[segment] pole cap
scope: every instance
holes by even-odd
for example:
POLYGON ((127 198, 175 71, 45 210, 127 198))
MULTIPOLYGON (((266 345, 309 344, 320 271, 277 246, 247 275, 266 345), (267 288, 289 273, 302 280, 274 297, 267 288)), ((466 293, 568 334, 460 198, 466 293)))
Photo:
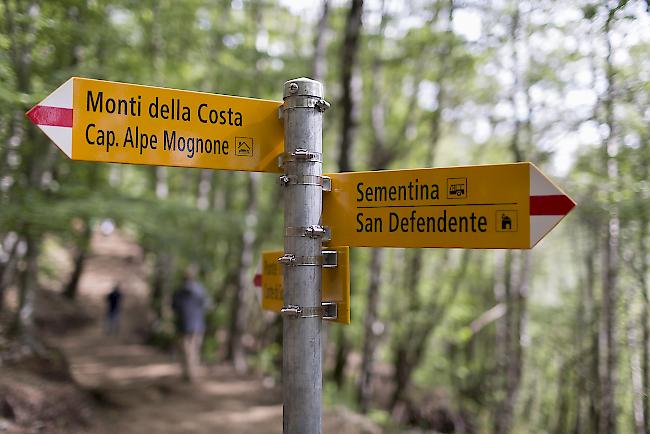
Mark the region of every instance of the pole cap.
POLYGON ((288 81, 284 83, 284 89, 283 98, 295 96, 307 96, 319 98, 323 98, 324 91, 322 83, 305 77, 301 77, 288 81))

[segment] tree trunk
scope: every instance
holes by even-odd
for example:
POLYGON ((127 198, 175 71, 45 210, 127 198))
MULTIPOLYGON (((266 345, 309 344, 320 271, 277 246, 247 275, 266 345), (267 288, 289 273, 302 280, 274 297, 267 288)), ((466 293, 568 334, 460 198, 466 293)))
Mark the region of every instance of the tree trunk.
POLYGON ((214 170, 205 169, 200 171, 199 184, 198 182, 197 200, 196 205, 198 209, 204 211, 210 209, 210 202, 212 186, 212 181, 214 170))
POLYGON ((364 338, 362 350, 362 359, 357 394, 359 406, 362 413, 367 413, 370 400, 373 392, 372 383, 372 374, 374 366, 374 360, 377 338, 380 332, 376 331, 378 319, 379 292, 381 281, 381 272, 383 260, 383 249, 373 249, 371 253, 370 268, 370 279, 367 291, 366 314, 364 321, 364 338))
POLYGON ((329 0, 322 0, 322 7, 320 16, 316 30, 314 41, 314 54, 311 67, 312 79, 320 82, 324 81, 325 77, 327 61, 326 51, 328 22, 330 7, 329 0))
POLYGON ((173 289, 172 285, 174 276, 175 264, 174 256, 167 252, 161 252, 155 256, 154 272, 152 277, 151 302, 151 307, 154 313, 154 321, 153 328, 155 332, 165 321, 169 314, 168 308, 171 304, 170 295, 173 289))
MULTIPOLYGON (((506 308, 504 318, 497 323, 497 343, 502 394, 497 404, 494 415, 494 434, 505 434, 510 432, 515 418, 515 409, 523 372, 523 349, 522 340, 525 335, 529 278, 531 262, 530 253, 525 251, 508 251, 505 255, 503 269, 497 269, 497 283, 495 287, 495 295, 498 302, 505 303, 506 308)), ((521 17, 519 6, 515 6, 511 19, 510 32, 510 40, 512 48, 513 66, 512 74, 514 78, 510 100, 515 108, 518 95, 527 95, 529 85, 521 77, 525 75, 521 70, 518 42, 527 36, 521 34, 521 17)), ((514 161, 519 162, 524 160, 527 154, 521 139, 523 127, 527 126, 528 134, 532 136, 532 108, 528 106, 528 118, 523 123, 515 109, 513 130, 510 142, 510 150, 514 161)), ((527 141, 532 142, 532 137, 527 141)))
POLYGON ((629 355, 629 370, 631 378, 632 392, 632 411, 635 434, 645 434, 643 404, 643 397, 648 391, 643 389, 642 365, 639 344, 639 339, 637 331, 636 310, 634 307, 635 296, 633 288, 629 288, 627 296, 626 310, 628 317, 626 331, 627 347, 627 351, 629 355))
POLYGON ((5 297, 4 299, 5 289, 11 284, 16 268, 16 264, 19 259, 19 250, 20 240, 18 236, 14 234, 13 240, 6 240, 9 242, 4 246, 8 251, 8 256, 0 271, 0 314, 4 308, 5 297))
MULTIPOLYGON (((358 82, 357 62, 359 45, 359 38, 362 26, 363 0, 352 0, 351 6, 347 16, 345 33, 342 51, 341 74, 341 85, 342 89, 341 104, 342 118, 341 137, 339 148, 338 168, 340 173, 352 170, 350 159, 351 149, 355 140, 358 112, 358 103, 360 99, 361 87, 358 82)), ((335 339, 335 360, 332 375, 333 379, 339 388, 343 385, 345 378, 344 376, 350 345, 346 336, 341 328, 337 328, 335 339)), ((353 256, 350 263, 354 263, 353 256)))
POLYGON ((341 100, 342 122, 341 139, 339 149, 338 167, 340 172, 346 172, 352 170, 350 159, 356 131, 358 114, 358 104, 361 88, 355 81, 360 36, 362 24, 363 0, 352 0, 351 6, 347 16, 344 40, 342 50, 341 75, 342 96, 341 100))
POLYGON ((599 330, 598 326, 599 322, 599 314, 594 294, 596 282, 596 260, 598 249, 598 244, 599 224, 594 222, 590 225, 588 234, 589 242, 585 259, 586 276, 585 283, 585 301, 586 321, 588 325, 590 356, 588 360, 587 375, 588 380, 589 412, 588 423, 586 432, 596 434, 602 434, 600 430, 600 406, 602 391, 600 380, 600 353, 599 330))
POLYGON ((33 333, 33 317, 35 292, 37 288, 38 258, 38 251, 39 245, 31 235, 26 235, 25 240, 26 246, 25 265, 19 273, 18 279, 19 285, 18 302, 18 306, 12 328, 16 335, 30 340, 33 333))
MULTIPOLYGON (((164 40, 161 23, 161 2, 153 2, 152 11, 151 30, 150 49, 151 57, 150 59, 153 84, 159 86, 164 85, 164 66, 165 60, 164 45, 164 40)), ((169 195, 168 168, 163 166, 157 166, 153 168, 154 174, 154 191, 158 199, 166 199, 169 195)))
POLYGON ((350 348, 349 340, 346 337, 345 332, 343 327, 336 327, 335 342, 336 348, 334 365, 332 373, 332 379, 340 390, 345 382, 345 371, 347 364, 347 359, 350 348))
MULTIPOLYGON (((364 319, 361 369, 357 386, 357 400, 361 412, 365 414, 368 410, 373 391, 372 385, 375 353, 378 334, 376 330, 378 324, 378 312, 380 300, 381 275, 384 253, 383 249, 373 248, 371 254, 369 273, 370 277, 366 294, 366 313, 364 319)), ((371 120, 374 139, 373 147, 370 158, 372 170, 384 170, 395 154, 386 149, 385 124, 385 105, 381 90, 383 83, 383 65, 382 52, 383 44, 380 40, 373 66, 373 74, 374 78, 372 85, 374 102, 371 109, 371 120)), ((380 32, 382 35, 386 24, 385 4, 382 3, 382 16, 380 26, 380 32)))
MULTIPOLYGON (((584 275, 580 280, 578 286, 578 298, 575 327, 575 344, 578 354, 586 354, 577 360, 577 370, 576 387, 574 391, 574 398, 576 405, 574 423, 570 433, 575 434, 582 434, 591 422, 588 412, 593 398, 590 373, 590 367, 592 350, 591 343, 593 324, 593 301, 590 296, 594 288, 586 288, 594 282, 593 268, 595 251, 590 245, 591 236, 585 236, 586 243, 583 247, 586 265, 584 275)), ((583 225, 590 226, 587 221, 583 225)))
POLYGON ((247 304, 246 291, 250 286, 256 236, 259 181, 259 173, 250 173, 248 177, 247 188, 248 198, 243 230, 241 254, 239 264, 238 283, 235 295, 232 299, 230 327, 228 346, 227 359, 233 362, 237 372, 244 372, 248 368, 242 339, 242 335, 246 325, 247 304))
POLYGON ((523 369, 523 350, 522 341, 525 335, 527 297, 530 265, 530 254, 526 251, 511 252, 508 276, 511 281, 506 287, 506 309, 505 318, 507 338, 506 342, 505 371, 505 398, 502 408, 501 424, 497 432, 506 433, 510 431, 514 419, 514 415, 523 369))
POLYGON ((74 261, 73 271, 64 289, 63 293, 65 297, 71 300, 75 299, 78 292, 78 287, 80 279, 90 248, 90 244, 92 233, 92 228, 89 220, 85 220, 84 225, 83 232, 79 241, 76 255, 74 261))
MULTIPOLYGON (((638 252, 637 254, 640 260, 637 271, 639 290, 642 298, 640 319, 641 335, 641 390, 643 391, 642 398, 642 411, 644 434, 650 434, 650 329, 650 290, 647 279, 648 273, 648 231, 649 227, 648 205, 646 197, 642 197, 637 206, 639 219, 638 252)), ((650 134, 646 134, 643 147, 641 151, 642 159, 640 162, 640 177, 637 179, 647 180, 649 176, 650 167, 650 134)))
MULTIPOLYGON (((35 39, 29 36, 34 35, 34 24, 42 17, 31 14, 29 21, 18 21, 17 16, 28 16, 30 11, 41 11, 33 1, 19 3, 12 5, 8 2, 4 3, 5 22, 9 41, 9 53, 17 90, 24 95, 30 95, 32 91, 32 45, 35 39)), ((26 265, 19 271, 18 280, 18 308, 11 328, 19 335, 30 342, 32 341, 33 313, 34 306, 33 302, 37 283, 38 255, 39 243, 28 224, 23 224, 19 236, 24 239, 26 250, 24 261, 26 265)), ((32 147, 37 141, 34 134, 35 126, 28 126, 25 118, 19 111, 15 120, 13 138, 22 146, 32 147)), ((23 163, 24 173, 28 181, 27 188, 33 191, 38 191, 44 166, 37 158, 26 158, 23 163)))
POLYGON ((505 376, 507 371, 510 346, 509 340, 511 336, 509 332, 510 324, 512 320, 512 313, 507 311, 512 309, 509 296, 510 292, 510 280, 509 276, 511 257, 511 251, 495 251, 495 263, 494 294, 496 303, 506 306, 505 314, 502 320, 496 321, 496 338, 495 347, 497 358, 498 389, 503 396, 497 403, 494 414, 494 434, 501 434, 507 433, 509 429, 511 416, 508 411, 505 381, 505 376))
MULTIPOLYGON (((567 375, 565 375, 568 369, 560 369, 561 374, 557 378, 557 394, 556 398, 557 412, 555 427, 553 431, 554 434, 564 434, 566 431, 567 422, 569 410, 569 399, 568 394, 565 390, 570 383, 567 379, 567 375)), ((562 363, 561 366, 564 366, 568 363, 562 363)))
POLYGON ((618 258, 619 243, 618 239, 619 227, 618 211, 615 199, 615 191, 618 178, 616 128, 614 114, 615 70, 612 62, 613 50, 611 40, 610 29, 616 9, 612 9, 605 25, 605 37, 608 50, 606 61, 607 88, 603 103, 604 107, 605 122, 610 129, 602 145, 603 163, 603 171, 607 174, 606 183, 608 190, 608 216, 603 243, 603 250, 602 319, 599 338, 602 358, 601 371, 602 392, 600 433, 617 434, 616 376, 617 362, 616 322, 618 258))
POLYGON ((641 317, 642 327, 642 343, 641 348, 642 354, 641 358, 642 378, 642 390, 645 391, 642 398, 643 402, 642 407, 643 411, 644 429, 644 434, 650 434, 650 391, 650 365, 650 308, 647 296, 646 297, 641 317))
POLYGON ((394 389, 391 396, 390 407, 393 417, 398 421, 403 421, 405 408, 405 395, 409 379, 409 374, 410 368, 408 358, 408 351, 405 345, 400 345, 399 344, 394 356, 394 371, 393 375, 394 389))
MULTIPOLYGON (((393 378, 395 386, 391 399, 391 411, 399 419, 401 415, 403 405, 405 400, 405 396, 410 380, 411 372, 413 368, 413 361, 411 356, 414 338, 416 334, 420 333, 413 321, 409 321, 407 325, 407 330, 404 336, 400 336, 394 352, 394 374, 393 378)), ((419 249, 412 249, 407 252, 407 257, 405 269, 404 293, 408 300, 408 310, 404 313, 405 317, 419 311, 422 307, 420 301, 418 290, 422 268, 423 257, 419 249)))

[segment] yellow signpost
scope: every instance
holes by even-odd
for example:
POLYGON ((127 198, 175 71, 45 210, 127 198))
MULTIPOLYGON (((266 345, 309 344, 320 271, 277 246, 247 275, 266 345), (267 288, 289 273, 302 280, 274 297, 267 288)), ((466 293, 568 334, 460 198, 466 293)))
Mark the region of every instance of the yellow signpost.
POLYGON ((323 224, 331 228, 331 244, 358 247, 415 247, 472 248, 499 248, 530 249, 572 209, 576 204, 530 163, 515 163, 494 165, 329 174, 332 181, 332 191, 324 194, 323 224))
POLYGON ((533 248, 576 204, 530 163, 331 174, 331 192, 322 193, 327 181, 322 176, 322 112, 328 108, 320 82, 303 78, 287 81, 284 86, 284 102, 254 99, 95 80, 74 77, 70 79, 26 114, 72 160, 249 171, 284 172, 281 182, 285 189, 285 251, 263 252, 262 307, 285 315, 283 334, 284 350, 284 432, 320 432, 321 416, 321 318, 350 324, 350 282, 349 247, 329 247, 337 252, 337 265, 326 262, 326 250, 321 257, 306 256, 318 251, 328 226, 331 234, 330 244, 356 247, 533 248), (322 265, 322 305, 318 305, 318 274, 322 265), (337 318, 325 309, 336 302, 337 318), (286 275, 288 287, 285 301, 283 271, 286 275), (284 152, 284 170, 276 163, 284 152))
MULTIPOLYGON (((350 280, 349 257, 349 247, 331 247, 326 250, 336 250, 338 259, 337 267, 329 267, 323 268, 322 277, 322 302, 335 302, 337 306, 337 317, 334 321, 345 324, 350 324, 350 280)), ((262 293, 262 309, 278 312, 284 307, 283 295, 283 265, 277 261, 283 255, 282 251, 262 252, 262 275, 261 279, 262 293)))
POLYGON ((284 130, 278 112, 281 102, 87 79, 74 77, 70 79, 44 100, 28 112, 28 116, 46 133, 69 158, 76 160, 247 171, 278 172, 277 157, 283 152, 284 130))

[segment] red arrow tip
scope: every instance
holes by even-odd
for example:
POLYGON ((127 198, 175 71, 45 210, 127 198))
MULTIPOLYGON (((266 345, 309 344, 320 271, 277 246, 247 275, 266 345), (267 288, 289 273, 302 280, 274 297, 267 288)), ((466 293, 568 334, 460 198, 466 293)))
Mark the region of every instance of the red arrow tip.
POLYGON ((560 215, 562 216, 567 214, 577 205, 572 199, 565 195, 548 195, 546 196, 530 196, 530 215, 560 215))
POLYGON ((39 105, 32 107, 27 113, 26 111, 26 116, 35 124, 37 124, 35 113, 38 106, 39 105))
POLYGON ((34 124, 39 125, 66 127, 72 128, 73 124, 73 109, 55 107, 36 105, 25 114, 34 124))

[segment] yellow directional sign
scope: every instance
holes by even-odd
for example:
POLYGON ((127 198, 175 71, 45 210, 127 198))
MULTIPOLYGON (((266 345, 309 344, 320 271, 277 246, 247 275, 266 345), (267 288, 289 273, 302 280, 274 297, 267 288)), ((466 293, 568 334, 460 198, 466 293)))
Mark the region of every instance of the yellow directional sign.
MULTIPOLYGON (((323 268, 322 279, 322 302, 336 302, 338 311, 336 322, 350 324, 350 279, 349 256, 349 247, 328 247, 327 250, 336 250, 338 255, 338 267, 323 268)), ((283 306, 283 265, 277 261, 283 255, 282 251, 262 252, 262 274, 261 278, 262 294, 262 309, 279 312, 283 306)))
POLYGON ((329 174, 332 180, 332 192, 324 193, 323 224, 331 228, 331 244, 358 247, 423 247, 462 248, 499 248, 530 249, 574 207, 575 203, 558 188, 531 163, 515 163, 494 165, 329 174))
POLYGON ((27 113, 28 117, 47 134, 70 159, 77 160, 249 171, 280 172, 276 159, 283 151, 283 125, 277 114, 282 102, 95 80, 74 77, 70 79, 44 100, 27 113))

